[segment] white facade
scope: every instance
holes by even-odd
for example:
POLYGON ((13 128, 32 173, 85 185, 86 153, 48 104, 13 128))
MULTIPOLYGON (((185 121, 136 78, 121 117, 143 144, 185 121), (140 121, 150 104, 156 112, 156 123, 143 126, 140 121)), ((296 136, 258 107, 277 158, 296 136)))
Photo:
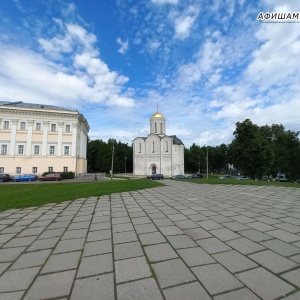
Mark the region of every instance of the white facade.
POLYGON ((133 171, 134 175, 146 176, 155 173, 162 174, 167 177, 180 174, 184 174, 184 146, 181 140, 175 136, 166 136, 166 121, 164 117, 161 113, 157 112, 150 117, 150 134, 146 137, 138 137, 133 140, 133 171))
POLYGON ((7 173, 12 175, 33 173, 39 175, 45 172, 74 172, 77 177, 87 172, 86 150, 87 148, 87 138, 89 126, 85 118, 76 110, 65 109, 60 107, 45 105, 32 104, 20 102, 6 102, 0 101, 0 173, 7 173))

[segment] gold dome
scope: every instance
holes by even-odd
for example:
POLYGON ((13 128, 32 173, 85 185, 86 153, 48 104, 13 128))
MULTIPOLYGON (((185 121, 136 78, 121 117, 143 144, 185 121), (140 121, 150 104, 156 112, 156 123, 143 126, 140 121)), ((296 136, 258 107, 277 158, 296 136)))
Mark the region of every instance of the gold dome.
POLYGON ((157 112, 153 114, 151 118, 164 118, 164 117, 161 113, 157 111, 157 112))

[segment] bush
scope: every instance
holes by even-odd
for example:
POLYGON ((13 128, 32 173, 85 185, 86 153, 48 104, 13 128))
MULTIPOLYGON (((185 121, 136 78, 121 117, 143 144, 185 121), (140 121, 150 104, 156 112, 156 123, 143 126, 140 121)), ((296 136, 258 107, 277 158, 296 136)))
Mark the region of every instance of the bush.
POLYGON ((74 179, 75 177, 75 173, 70 171, 71 172, 45 172, 41 175, 44 176, 48 174, 60 174, 63 180, 64 179, 74 179))
POLYGON ((75 173, 70 171, 71 172, 64 172, 60 173, 62 177, 62 179, 74 179, 75 177, 75 173))

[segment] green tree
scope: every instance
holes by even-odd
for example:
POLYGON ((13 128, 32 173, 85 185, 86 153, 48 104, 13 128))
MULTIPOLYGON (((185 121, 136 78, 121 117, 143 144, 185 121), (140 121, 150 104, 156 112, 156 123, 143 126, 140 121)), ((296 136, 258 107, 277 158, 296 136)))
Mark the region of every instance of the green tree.
POLYGON ((299 132, 294 132, 290 130, 286 131, 283 125, 274 124, 271 126, 266 125, 261 127, 261 132, 263 136, 267 139, 271 147, 274 154, 274 160, 270 170, 271 175, 274 177, 280 172, 286 174, 287 178, 292 179, 296 179, 300 177, 300 149, 299 132))
POLYGON ((94 172, 104 172, 108 173, 111 169, 112 159, 112 149, 114 146, 114 173, 123 173, 125 170, 125 161, 126 163, 126 172, 133 172, 133 157, 132 147, 119 141, 118 143, 115 139, 110 139, 106 142, 98 139, 94 140, 88 140, 87 151, 87 169, 89 173, 94 172))
POLYGON ((235 137, 229 147, 230 163, 232 163, 241 171, 249 176, 254 180, 256 177, 261 178, 265 174, 270 172, 270 169, 273 163, 274 155, 272 148, 266 137, 261 133, 259 126, 255 125, 248 119, 244 120, 246 121, 236 123, 236 129, 233 133, 235 137))

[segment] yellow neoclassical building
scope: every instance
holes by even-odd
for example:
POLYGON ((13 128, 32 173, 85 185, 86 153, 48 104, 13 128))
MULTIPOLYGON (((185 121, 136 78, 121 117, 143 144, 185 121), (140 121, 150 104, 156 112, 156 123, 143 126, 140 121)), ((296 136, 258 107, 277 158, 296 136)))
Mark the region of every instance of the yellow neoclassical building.
POLYGON ((0 101, 0 173, 7 173, 12 175, 33 173, 40 176, 43 172, 74 172, 76 176, 80 176, 87 172, 87 162, 86 157, 87 139, 89 128, 87 120, 76 110, 59 107, 55 106, 34 104, 19 102, 8 102, 0 101))

